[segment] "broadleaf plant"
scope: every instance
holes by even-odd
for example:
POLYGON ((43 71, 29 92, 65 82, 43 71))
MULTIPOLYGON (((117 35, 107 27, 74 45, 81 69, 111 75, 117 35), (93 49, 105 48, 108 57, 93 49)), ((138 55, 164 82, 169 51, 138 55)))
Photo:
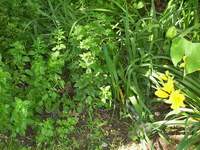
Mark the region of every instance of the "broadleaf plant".
POLYGON ((200 47, 200 43, 193 43, 189 41, 182 37, 177 37, 172 41, 171 52, 171 58, 174 65, 177 66, 180 61, 185 57, 185 65, 184 70, 185 68, 185 74, 189 74, 194 72, 200 70, 200 52, 199 54, 200 47))

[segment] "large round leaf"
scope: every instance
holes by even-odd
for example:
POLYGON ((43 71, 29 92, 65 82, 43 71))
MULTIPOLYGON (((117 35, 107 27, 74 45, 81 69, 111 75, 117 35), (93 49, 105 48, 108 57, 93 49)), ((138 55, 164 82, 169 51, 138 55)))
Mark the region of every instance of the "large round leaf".
POLYGON ((172 42, 172 44, 170 52, 171 58, 174 65, 177 66, 177 65, 182 59, 185 54, 186 51, 189 51, 191 44, 190 42, 183 38, 179 37, 177 38, 175 38, 172 42))
POLYGON ((190 52, 187 52, 186 50, 186 57, 187 55, 186 61, 186 65, 185 70, 187 75, 188 74, 194 72, 198 70, 200 70, 200 43, 192 43, 191 49, 190 52))
POLYGON ((185 65, 185 73, 188 74, 194 72, 198 70, 200 70, 200 43, 193 43, 181 37, 177 37, 179 38, 175 38, 172 42, 172 44, 170 52, 171 58, 174 65, 177 66, 177 65, 183 58, 183 56, 186 56, 185 65))

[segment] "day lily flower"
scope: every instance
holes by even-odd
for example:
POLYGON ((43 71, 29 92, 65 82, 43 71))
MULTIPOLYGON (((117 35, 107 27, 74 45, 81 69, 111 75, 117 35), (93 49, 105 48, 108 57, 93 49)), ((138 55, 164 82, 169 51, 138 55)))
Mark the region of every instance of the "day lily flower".
POLYGON ((161 73, 158 78, 159 80, 163 81, 167 81, 168 79, 169 77, 170 79, 169 71, 165 71, 165 74, 161 73))
POLYGON ((180 108, 181 107, 185 107, 185 104, 182 102, 185 100, 185 96, 184 95, 180 93, 180 90, 176 90, 174 91, 170 94, 169 101, 172 105, 171 106, 172 109, 176 110, 180 108))
POLYGON ((163 81, 161 80, 167 81, 168 79, 168 77, 164 74, 160 74, 159 78, 158 76, 159 80, 160 80, 163 81))
POLYGON ((159 97, 160 98, 168 98, 169 96, 169 94, 161 89, 158 89, 155 93, 155 95, 159 97))
POLYGON ((185 96, 179 91, 181 90, 175 90, 174 85, 174 81, 172 75, 171 77, 169 71, 166 71, 165 74, 160 74, 158 78, 160 81, 160 85, 162 85, 160 88, 159 86, 155 92, 155 95, 160 98, 164 99, 168 99, 164 102, 171 104, 171 108, 174 110, 178 110, 181 107, 185 107, 185 104, 183 103, 185 99, 185 96))
POLYGON ((168 79, 167 83, 165 83, 163 84, 163 88, 162 89, 168 93, 172 93, 170 92, 174 91, 174 81, 172 79, 168 79))

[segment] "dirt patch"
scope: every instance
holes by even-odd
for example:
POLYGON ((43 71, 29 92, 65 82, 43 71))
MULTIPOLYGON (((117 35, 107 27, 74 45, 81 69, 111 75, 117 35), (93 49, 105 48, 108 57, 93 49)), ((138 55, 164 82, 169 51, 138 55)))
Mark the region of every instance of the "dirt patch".
POLYGON ((101 144, 102 149, 108 150, 113 149, 115 149, 121 145, 126 144, 131 141, 130 140, 128 137, 128 133, 129 127, 131 124, 131 120, 125 119, 123 119, 119 120, 119 115, 110 110, 104 109, 98 109, 93 113, 93 117, 94 121, 97 120, 103 123, 98 125, 92 130, 91 128, 90 128, 88 115, 86 112, 81 114, 79 119, 79 123, 77 125, 77 129, 81 129, 79 130, 80 132, 74 137, 80 144, 80 149, 84 149, 83 150, 88 148, 89 147, 87 146, 92 144, 88 141, 92 142, 93 143, 94 141, 89 141, 92 140, 94 139, 89 139, 94 129, 95 130, 100 130, 103 136, 99 137, 101 139, 98 144, 102 143, 101 144))
POLYGON ((107 133, 105 137, 107 140, 111 148, 112 147, 119 146, 119 145, 124 144, 126 144, 131 141, 130 140, 128 136, 129 128, 131 124, 132 121, 128 119, 118 119, 120 118, 118 114, 113 114, 113 112, 112 111, 104 110, 98 110, 97 113, 100 119, 108 120, 108 123, 101 127, 107 133))

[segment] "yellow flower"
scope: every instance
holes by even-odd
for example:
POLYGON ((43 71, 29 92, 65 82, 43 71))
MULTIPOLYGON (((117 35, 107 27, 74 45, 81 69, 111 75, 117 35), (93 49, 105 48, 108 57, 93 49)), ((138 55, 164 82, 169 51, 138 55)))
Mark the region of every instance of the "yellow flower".
POLYGON ((164 74, 161 73, 159 77, 157 78, 162 81, 163 79, 164 81, 168 80, 168 77, 164 74))
POLYGON ((172 109, 176 110, 180 108, 181 107, 185 107, 185 104, 182 102, 185 100, 185 96, 179 92, 181 91, 179 90, 174 90, 176 91, 172 91, 171 95, 170 93, 169 101, 172 105, 171 106, 172 109))
POLYGON ((174 81, 172 79, 168 79, 167 83, 165 83, 163 84, 163 88, 162 89, 168 93, 172 93, 170 92, 174 91, 174 81))
MULTIPOLYGON (((164 99, 168 99, 165 102, 169 104, 171 104, 171 108, 174 110, 179 110, 180 107, 185 107, 184 101, 185 99, 184 93, 183 95, 180 90, 175 90, 175 88, 173 76, 170 75, 169 71, 165 71, 165 74, 161 73, 159 73, 159 77, 158 78, 160 81, 160 83, 162 86, 156 89, 158 90, 155 91, 155 95, 160 98, 164 99)), ((184 61, 185 61, 186 57, 183 57, 184 61)))
POLYGON ((166 81, 170 78, 171 78, 168 70, 164 72, 166 73, 165 74, 161 73, 160 74, 158 78, 158 79, 162 81, 162 80, 165 81, 166 81))
POLYGON ((156 90, 158 91, 155 92, 155 95, 161 98, 168 98, 169 96, 169 94, 161 89, 160 88, 156 90))

